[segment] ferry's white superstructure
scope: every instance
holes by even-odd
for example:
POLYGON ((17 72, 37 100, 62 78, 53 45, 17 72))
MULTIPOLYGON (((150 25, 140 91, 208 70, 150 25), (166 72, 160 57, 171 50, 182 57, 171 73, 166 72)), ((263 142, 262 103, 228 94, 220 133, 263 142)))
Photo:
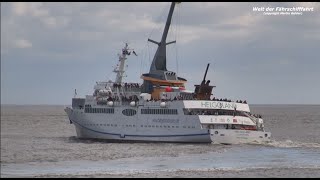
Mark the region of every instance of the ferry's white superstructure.
POLYGON ((97 82, 95 86, 93 95, 88 95, 84 98, 72 98, 72 106, 65 109, 71 123, 75 125, 76 133, 79 138, 91 138, 122 141, 141 141, 164 142, 224 143, 226 144, 260 142, 270 141, 271 133, 264 131, 264 124, 262 118, 251 115, 249 107, 246 102, 232 102, 226 99, 211 99, 213 86, 210 86, 210 81, 205 80, 209 65, 207 67, 205 75, 201 84, 195 86, 195 91, 186 91, 184 85, 188 80, 177 76, 175 72, 166 70, 166 46, 174 42, 165 42, 170 25, 175 3, 172 2, 162 38, 160 42, 148 39, 158 45, 149 73, 142 74, 143 84, 135 83, 124 83, 123 81, 125 62, 130 53, 137 54, 126 45, 119 56, 119 64, 114 71, 117 74, 115 82, 97 82))

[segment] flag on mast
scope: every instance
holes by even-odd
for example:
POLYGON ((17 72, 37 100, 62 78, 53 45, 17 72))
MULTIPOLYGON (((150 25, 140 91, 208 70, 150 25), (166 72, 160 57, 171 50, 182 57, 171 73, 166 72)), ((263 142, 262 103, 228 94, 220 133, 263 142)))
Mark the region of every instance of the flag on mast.
POLYGON ((137 56, 136 52, 134 51, 132 51, 133 54, 137 56))

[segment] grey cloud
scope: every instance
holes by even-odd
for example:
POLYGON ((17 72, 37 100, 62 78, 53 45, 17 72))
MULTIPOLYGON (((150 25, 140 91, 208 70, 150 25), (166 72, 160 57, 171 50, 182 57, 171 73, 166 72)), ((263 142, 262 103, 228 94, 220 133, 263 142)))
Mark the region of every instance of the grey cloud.
MULTIPOLYGON (((218 2, 186 2, 178 5, 174 15, 172 33, 179 32, 178 37, 173 34, 169 34, 168 41, 177 38, 177 44, 168 46, 168 69, 173 71, 177 69, 176 52, 178 52, 178 66, 180 76, 188 79, 188 87, 194 89, 193 84, 200 82, 207 63, 211 62, 211 68, 208 75, 218 87, 215 91, 217 96, 249 100, 254 103, 319 103, 320 99, 315 92, 320 89, 320 85, 312 84, 319 76, 319 50, 320 8, 319 4, 276 2, 269 3, 259 2, 252 3, 218 2), (299 6, 314 6, 316 11, 307 13, 301 16, 265 16, 251 11, 253 6, 282 6, 287 7, 299 6), (302 87, 313 89, 309 93, 303 93, 302 87), (181 23, 180 29, 174 29, 177 23, 181 23)), ((102 2, 98 3, 62 3, 50 2, 41 4, 41 8, 46 9, 47 13, 30 14, 23 16, 14 14, 12 10, 12 3, 1 3, 1 54, 2 72, 5 89, 0 95, 5 98, 2 102, 33 103, 31 97, 27 102, 23 102, 21 96, 17 96, 14 100, 7 98, 10 90, 15 91, 15 86, 8 82, 18 79, 8 72, 14 69, 13 64, 31 64, 24 78, 41 78, 31 73, 39 70, 37 63, 41 62, 41 67, 48 68, 54 67, 59 69, 60 79, 54 79, 55 70, 49 73, 55 86, 51 88, 61 93, 56 96, 61 96, 61 103, 68 103, 71 97, 63 92, 76 86, 90 93, 95 81, 104 79, 109 75, 117 61, 117 55, 125 41, 129 41, 139 55, 138 57, 131 57, 127 63, 129 67, 127 79, 131 81, 140 81, 139 74, 148 71, 156 45, 147 42, 148 37, 159 41, 170 4, 166 2, 148 3, 123 2, 119 3, 102 2), (15 41, 24 39, 31 43, 32 47, 21 49, 15 49, 13 45, 15 41), (77 77, 74 73, 80 70, 89 72, 85 76, 77 77), (61 78, 62 74, 69 77, 65 79, 61 78), (65 65, 69 68, 58 68, 65 65), (55 88, 62 84, 59 89, 55 88)), ((31 88, 34 94, 42 88, 34 83, 35 88, 31 88)), ((22 67, 21 74, 25 71, 22 67)))

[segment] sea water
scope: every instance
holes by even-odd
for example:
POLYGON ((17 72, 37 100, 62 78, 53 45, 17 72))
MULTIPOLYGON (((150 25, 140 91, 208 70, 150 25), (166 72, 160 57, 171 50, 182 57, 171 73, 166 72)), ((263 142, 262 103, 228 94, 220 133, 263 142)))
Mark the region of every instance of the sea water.
POLYGON ((254 144, 224 145, 205 143, 201 144, 183 143, 111 143, 99 140, 81 140, 76 137, 74 125, 70 124, 67 116, 64 111, 64 106, 42 105, 26 105, 22 106, 12 105, 1 105, 1 177, 320 177, 320 105, 251 105, 251 112, 263 115, 266 131, 272 132, 272 142, 264 144, 254 144))

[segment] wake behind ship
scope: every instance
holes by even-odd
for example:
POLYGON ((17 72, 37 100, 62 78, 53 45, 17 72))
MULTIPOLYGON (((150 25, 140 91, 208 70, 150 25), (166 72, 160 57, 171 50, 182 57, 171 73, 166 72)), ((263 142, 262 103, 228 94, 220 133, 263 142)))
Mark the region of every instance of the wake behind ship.
POLYGON ((218 99, 213 96, 212 90, 215 86, 210 85, 210 80, 206 80, 206 75, 210 64, 208 64, 203 80, 199 85, 195 85, 195 89, 192 91, 185 89, 186 78, 178 77, 176 72, 167 70, 166 61, 166 46, 176 41, 166 42, 167 35, 170 27, 172 17, 176 3, 171 3, 171 5, 160 43, 154 40, 148 39, 148 41, 155 43, 158 47, 151 64, 149 73, 141 74, 142 84, 136 83, 123 82, 125 62, 128 56, 136 53, 126 44, 119 56, 119 63, 117 67, 114 71, 116 75, 115 81, 97 82, 92 95, 88 95, 84 98, 72 98, 72 106, 65 109, 71 123, 75 125, 77 137, 82 138, 90 138, 123 141, 179 142, 206 143, 221 143, 228 144, 241 143, 264 142, 270 141, 271 133, 264 131, 264 123, 261 116, 253 116, 250 112, 249 106, 246 102, 223 99, 218 99))

